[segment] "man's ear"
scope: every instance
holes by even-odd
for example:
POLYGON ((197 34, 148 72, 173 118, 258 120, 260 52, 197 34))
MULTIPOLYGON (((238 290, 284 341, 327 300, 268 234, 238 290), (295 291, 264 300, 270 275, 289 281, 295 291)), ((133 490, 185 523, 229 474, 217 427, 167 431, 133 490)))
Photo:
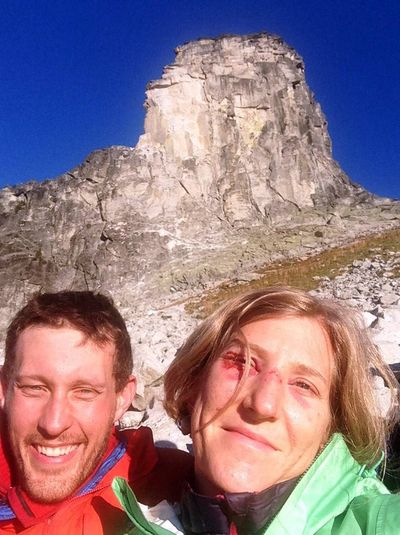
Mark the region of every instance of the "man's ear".
POLYGON ((115 421, 119 420, 122 416, 128 409, 132 403, 135 396, 136 390, 136 376, 131 375, 127 383, 123 389, 119 392, 117 392, 117 402, 114 420, 115 421))

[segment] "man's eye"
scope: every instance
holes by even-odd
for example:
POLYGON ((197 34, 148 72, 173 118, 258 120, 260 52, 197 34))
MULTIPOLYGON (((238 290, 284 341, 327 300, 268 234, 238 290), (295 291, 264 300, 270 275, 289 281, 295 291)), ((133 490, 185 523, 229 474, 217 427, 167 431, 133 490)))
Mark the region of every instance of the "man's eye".
POLYGON ((89 388, 79 388, 74 390, 74 392, 76 396, 82 399, 90 399, 94 398, 97 394, 98 393, 96 390, 89 388))
POLYGON ((47 391, 44 385, 36 384, 33 385, 18 385, 18 387, 24 394, 29 395, 38 395, 43 393, 47 391))

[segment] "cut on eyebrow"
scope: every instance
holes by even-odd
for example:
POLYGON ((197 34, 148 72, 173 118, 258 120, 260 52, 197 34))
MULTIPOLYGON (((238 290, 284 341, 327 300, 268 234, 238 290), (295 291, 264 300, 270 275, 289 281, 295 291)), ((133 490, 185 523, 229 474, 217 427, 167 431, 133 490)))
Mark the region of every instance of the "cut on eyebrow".
MULTIPOLYGON (((323 381, 327 386, 329 383, 329 379, 316 369, 302 362, 298 361, 294 361, 290 363, 290 367, 292 372, 297 373, 308 376, 316 377, 323 381)), ((265 357, 269 356, 270 352, 264 348, 256 344, 251 344, 247 344, 250 349, 254 351, 261 356, 265 357)))

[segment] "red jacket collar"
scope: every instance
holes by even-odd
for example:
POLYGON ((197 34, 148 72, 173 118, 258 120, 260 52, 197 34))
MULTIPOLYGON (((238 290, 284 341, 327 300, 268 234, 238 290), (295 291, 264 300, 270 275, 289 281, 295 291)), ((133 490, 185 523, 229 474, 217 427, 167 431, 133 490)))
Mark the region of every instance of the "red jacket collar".
MULTIPOLYGON (((165 499, 173 502, 179 500, 183 483, 193 471, 193 458, 188 454, 180 450, 167 448, 155 448, 151 430, 145 426, 138 429, 124 431, 121 435, 114 431, 109 443, 106 455, 118 441, 118 436, 123 436, 126 444, 126 452, 112 472, 105 476, 99 485, 110 485, 114 475, 121 475, 128 480, 140 502, 152 506, 165 499)), ((12 464, 8 449, 4 428, 0 438, 0 497, 7 498, 17 517, 16 524, 30 525, 35 524, 50 516, 66 504, 70 498, 54 506, 49 506, 34 503, 14 487, 12 464), (27 510, 24 505, 28 505, 27 510)))
POLYGON ((6 438, 6 434, 5 429, 6 425, 4 417, 0 411, 0 479, 0 498, 4 498, 6 495, 9 488, 13 484, 11 472, 12 468, 12 460, 9 449, 8 442, 6 438))
MULTIPOLYGON (((6 499, 14 512, 19 522, 25 527, 32 525, 43 519, 52 515, 64 504, 66 500, 57 504, 44 504, 33 501, 29 497, 23 490, 16 486, 13 476, 13 463, 6 435, 6 432, 3 421, 0 437, 0 498, 6 499)), ((142 428, 139 430, 131 430, 123 433, 124 441, 126 440, 127 452, 131 462, 130 472, 132 472, 139 478, 152 470, 157 462, 158 457, 153 444, 150 428, 142 428)), ((113 434, 110 437, 106 451, 98 465, 99 467, 115 448, 119 441, 117 432, 114 428, 113 434)), ((96 468, 80 488, 82 488, 92 476, 96 468)), ((76 492, 80 492, 78 488, 76 492)))

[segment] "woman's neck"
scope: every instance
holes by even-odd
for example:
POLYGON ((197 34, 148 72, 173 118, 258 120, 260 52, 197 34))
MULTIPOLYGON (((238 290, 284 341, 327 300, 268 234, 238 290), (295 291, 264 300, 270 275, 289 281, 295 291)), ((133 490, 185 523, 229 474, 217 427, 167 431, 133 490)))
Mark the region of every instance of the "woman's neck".
POLYGON ((181 519, 186 533, 190 534, 195 533, 199 535, 229 535, 234 533, 233 528, 241 535, 248 535, 256 533, 275 517, 291 493, 297 482, 298 477, 275 485, 258 493, 222 493, 212 497, 196 493, 189 485, 184 492, 181 503, 181 519))

